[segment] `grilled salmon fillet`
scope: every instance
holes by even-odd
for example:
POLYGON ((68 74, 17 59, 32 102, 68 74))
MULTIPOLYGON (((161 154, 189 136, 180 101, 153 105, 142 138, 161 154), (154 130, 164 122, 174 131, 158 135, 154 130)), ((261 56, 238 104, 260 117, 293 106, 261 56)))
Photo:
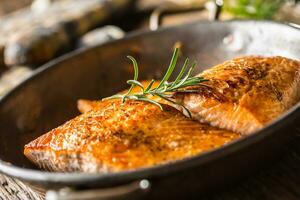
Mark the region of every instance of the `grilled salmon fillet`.
POLYGON ((261 128, 275 119, 281 114, 292 106, 299 100, 300 86, 300 62, 282 57, 270 57, 248 56, 234 59, 209 69, 198 75, 210 80, 204 84, 207 86, 197 86, 192 88, 200 91, 196 93, 178 93, 174 95, 177 101, 189 109, 193 117, 201 122, 207 122, 214 126, 237 132, 244 134, 249 134, 261 128))
MULTIPOLYGON (((89 111, 93 109, 101 109, 98 107, 104 104, 99 104, 99 101, 94 101, 83 99, 79 99, 77 102, 77 109, 82 113, 88 112, 89 111)), ((153 96, 151 96, 147 97, 158 102, 165 104, 169 104, 169 102, 160 98, 153 96)), ((144 80, 140 82, 145 88, 151 81, 152 80, 144 80)), ((135 86, 132 90, 131 89, 132 93, 135 93, 140 92, 140 87, 135 86)), ((159 82, 157 81, 153 83, 151 88, 153 88, 159 85, 159 82)), ((124 90, 119 93, 119 94, 123 94, 127 92, 128 92, 128 90, 124 90)))
POLYGON ((163 105, 163 111, 155 105, 145 102, 129 100, 122 104, 120 100, 107 100, 103 101, 82 101, 78 104, 84 105, 80 110, 84 113, 34 140, 25 146, 24 154, 33 162, 42 168, 52 171, 69 172, 98 172, 102 173, 111 172, 141 168, 172 161, 195 155, 213 148, 219 147, 235 139, 240 137, 240 134, 224 130, 191 120, 183 115, 177 110, 167 105, 163 105))

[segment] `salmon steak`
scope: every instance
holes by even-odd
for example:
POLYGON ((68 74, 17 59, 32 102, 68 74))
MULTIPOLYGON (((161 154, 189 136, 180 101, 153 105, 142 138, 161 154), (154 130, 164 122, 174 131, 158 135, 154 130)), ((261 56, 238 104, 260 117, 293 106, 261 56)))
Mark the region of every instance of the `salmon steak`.
POLYGON ((185 106, 191 113, 193 118, 201 122, 209 123, 213 126, 236 132, 243 134, 250 134, 260 129, 275 119, 290 108, 299 101, 300 91, 300 62, 279 56, 275 57, 246 56, 234 59, 223 63, 207 70, 197 75, 209 80, 201 85, 193 86, 189 88, 198 91, 193 93, 182 93, 178 92, 174 96, 177 102, 185 106))
MULTIPOLYGON (((188 86, 186 91, 193 92, 178 91, 172 94, 172 98, 176 101, 175 105, 165 100, 154 97, 148 97, 160 103, 163 109, 154 104, 148 102, 132 100, 126 100, 123 104, 120 99, 98 101, 78 100, 78 108, 82 114, 43 135, 26 145, 24 151, 25 156, 38 166, 49 171, 68 172, 106 173, 150 167, 156 165, 172 162, 199 154, 220 147, 245 135, 255 132, 271 122, 299 101, 300 75, 300 62, 282 57, 269 57, 247 56, 228 61, 205 71, 197 76, 204 77, 208 81, 192 86, 188 86), (192 118, 186 117, 183 113, 182 106, 190 112, 192 118)), ((140 84, 147 85, 150 81, 145 81, 140 84)), ((140 88, 133 88, 132 91, 137 92, 140 88)), ((159 82, 155 82, 152 87, 157 86, 159 82)))
POLYGON ((168 105, 163 105, 163 110, 153 104, 146 102, 129 100, 123 103, 119 99, 115 100, 91 101, 83 100, 79 101, 78 106, 82 114, 36 139, 25 146, 24 154, 34 163, 40 167, 49 171, 101 173, 114 172, 143 168, 174 161, 198 154, 226 144, 231 141, 240 137, 240 134, 210 126, 210 125, 198 122, 186 117, 180 112, 174 108, 168 105))

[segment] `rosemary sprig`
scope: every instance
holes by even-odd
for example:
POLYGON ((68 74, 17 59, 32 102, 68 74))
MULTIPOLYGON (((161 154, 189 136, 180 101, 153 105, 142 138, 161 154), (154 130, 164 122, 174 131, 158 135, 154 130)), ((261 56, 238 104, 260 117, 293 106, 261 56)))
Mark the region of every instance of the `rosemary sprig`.
POLYGON ((196 65, 195 61, 189 68, 188 71, 187 70, 189 64, 189 59, 187 58, 184 63, 179 73, 174 81, 168 82, 168 81, 174 70, 176 66, 179 54, 179 48, 175 48, 173 55, 166 73, 163 78, 160 82, 157 87, 152 88, 155 81, 153 78, 145 88, 138 80, 138 76, 139 74, 137 61, 131 56, 127 56, 133 64, 134 70, 134 79, 127 81, 127 84, 131 85, 130 89, 124 94, 117 94, 103 99, 121 99, 123 103, 127 100, 125 99, 144 101, 157 105, 161 109, 163 110, 161 103, 148 97, 151 96, 155 96, 177 106, 181 106, 188 114, 191 118, 191 112, 184 106, 176 102, 172 94, 176 92, 198 92, 198 90, 184 89, 189 86, 194 86, 198 85, 207 80, 202 77, 191 77, 193 71, 196 65), (140 91, 136 93, 132 93, 132 89, 135 87, 139 87, 140 91), (184 75, 186 71, 187 71, 185 77, 184 75))

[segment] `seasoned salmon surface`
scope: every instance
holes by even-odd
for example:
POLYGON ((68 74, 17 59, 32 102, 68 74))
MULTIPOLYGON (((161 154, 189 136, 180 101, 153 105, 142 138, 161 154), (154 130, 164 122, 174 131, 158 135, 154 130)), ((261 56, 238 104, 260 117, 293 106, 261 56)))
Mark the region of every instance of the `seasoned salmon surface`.
POLYGON ((248 56, 231 60, 207 70, 198 75, 210 80, 204 83, 207 86, 197 86, 192 88, 200 90, 197 93, 175 94, 176 100, 189 109, 193 117, 201 122, 207 122, 214 126, 237 132, 244 134, 249 134, 261 128, 275 119, 285 111, 295 104, 299 100, 300 86, 300 62, 282 57, 268 57, 248 56))
MULTIPOLYGON (((103 106, 103 104, 99 104, 99 101, 90 101, 92 100, 79 99, 77 102, 77 107, 80 112, 83 113, 87 112, 93 109, 100 109, 99 105, 100 106, 103 106)), ((169 104, 169 102, 160 98, 153 96, 151 96, 147 97, 158 102, 165 104, 169 104)), ((149 84, 151 80, 144 80, 140 82, 145 87, 149 84)), ((131 90, 133 94, 134 93, 140 92, 140 88, 136 86, 131 90)), ((155 82, 154 82, 151 88, 158 86, 159 82, 157 81, 155 82)), ((123 94, 129 91, 127 89, 122 91, 121 90, 120 94, 123 94)))
POLYGON ((187 118, 175 109, 167 105, 163 105, 163 111, 155 105, 149 103, 129 100, 122 104, 120 100, 107 100, 105 101, 79 101, 79 109, 84 113, 34 140, 25 146, 24 154, 32 161, 42 168, 52 171, 69 172, 99 172, 103 173, 142 168, 173 161, 198 154, 214 148, 219 147, 241 136, 239 134, 224 130, 205 124, 197 122, 187 118))

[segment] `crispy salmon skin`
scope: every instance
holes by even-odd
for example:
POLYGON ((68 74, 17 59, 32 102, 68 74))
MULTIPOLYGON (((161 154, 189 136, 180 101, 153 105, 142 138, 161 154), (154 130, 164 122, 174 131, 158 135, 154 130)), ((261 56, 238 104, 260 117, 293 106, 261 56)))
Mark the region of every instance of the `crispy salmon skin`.
POLYGON ((299 101, 300 87, 300 62, 282 57, 269 57, 248 56, 237 58, 211 68, 198 75, 210 80, 203 86, 196 86, 192 88, 199 91, 195 93, 179 93, 175 94, 177 101, 189 109, 193 117, 201 122, 207 122, 214 126, 237 132, 244 134, 248 134, 258 130, 275 119, 285 111, 299 101))
POLYGON ((167 105, 163 106, 163 111, 155 105, 149 103, 137 101, 127 101, 123 103, 119 100, 108 100, 106 101, 81 101, 81 105, 85 104, 87 109, 82 109, 83 114, 67 122, 61 126, 39 137, 25 146, 24 154, 32 161, 42 168, 52 171, 69 172, 98 172, 103 173, 142 168, 164 163, 180 159, 200 153, 223 145, 241 136, 239 134, 213 127, 206 124, 202 124, 187 118, 175 109, 167 105))

